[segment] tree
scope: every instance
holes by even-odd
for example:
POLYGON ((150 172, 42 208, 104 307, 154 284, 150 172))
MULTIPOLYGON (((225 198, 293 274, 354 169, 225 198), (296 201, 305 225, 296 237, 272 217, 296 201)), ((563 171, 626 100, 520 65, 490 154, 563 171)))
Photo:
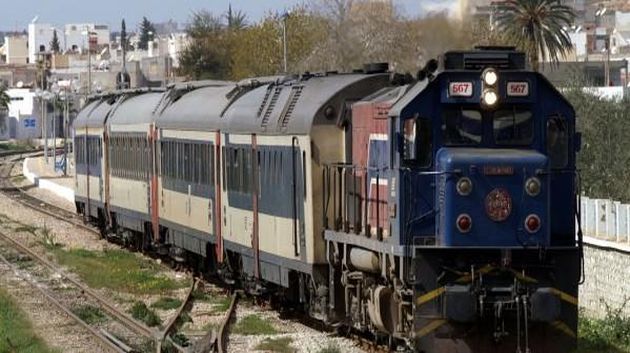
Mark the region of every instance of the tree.
POLYGON ((4 83, 5 82, 0 82, 0 133, 3 134, 7 131, 7 115, 10 102, 10 98, 7 92, 7 88, 4 83))
POLYGON ((53 32, 53 37, 50 43, 50 47, 52 52, 55 53, 59 53, 60 51, 60 45, 56 29, 53 32))
POLYGON ((190 42, 180 54, 180 74, 195 79, 224 79, 228 78, 230 69, 230 61, 228 44, 228 38, 225 32, 225 26, 221 23, 221 19, 204 10, 193 13, 191 21, 187 29, 187 33, 190 38, 190 42))
POLYGON ((227 26, 229 30, 239 30, 244 29, 247 25, 247 15, 240 10, 233 11, 230 3, 228 10, 225 16, 227 20, 227 26))
POLYGON ((10 98, 7 92, 7 88, 5 84, 2 81, 0 84, 0 110, 8 110, 10 102, 10 98))
POLYGON ((138 48, 142 50, 147 50, 149 41, 153 40, 156 33, 156 31, 153 23, 148 20, 147 17, 143 17, 143 19, 140 25, 140 38, 138 44, 138 48))
POLYGON ((496 28, 508 36, 529 55, 530 62, 534 70, 540 70, 540 60, 555 63, 559 61, 561 56, 565 57, 572 49, 570 37, 565 29, 573 24, 575 15, 571 7, 562 4, 557 0, 508 0, 497 7, 496 28))
POLYGON ((122 19, 121 25, 120 42, 121 40, 120 46, 121 44, 121 49, 125 51, 125 52, 128 51, 129 47, 129 43, 128 41, 126 28, 126 24, 124 19, 122 19))

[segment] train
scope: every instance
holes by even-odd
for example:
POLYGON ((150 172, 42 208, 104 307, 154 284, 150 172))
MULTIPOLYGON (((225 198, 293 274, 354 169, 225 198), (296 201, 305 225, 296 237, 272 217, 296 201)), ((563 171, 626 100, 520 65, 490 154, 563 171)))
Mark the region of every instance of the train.
POLYGON ((212 275, 251 294, 273 297, 334 328, 356 332, 399 351, 431 353, 525 352, 569 352, 576 346, 578 286, 582 277, 582 235, 579 225, 579 178, 575 160, 581 144, 574 108, 542 74, 527 69, 526 54, 507 47, 480 47, 472 50, 448 52, 426 64, 415 76, 391 73, 387 64, 371 64, 349 73, 329 72, 252 78, 240 81, 198 81, 173 84, 164 88, 128 89, 91 96, 73 123, 77 212, 108 236, 140 251, 152 251, 212 275))

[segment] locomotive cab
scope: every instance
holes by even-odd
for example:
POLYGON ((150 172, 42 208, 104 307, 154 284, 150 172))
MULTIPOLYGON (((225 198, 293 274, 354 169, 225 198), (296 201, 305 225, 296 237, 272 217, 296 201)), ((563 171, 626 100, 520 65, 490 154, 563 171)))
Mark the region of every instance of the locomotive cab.
POLYGON ((416 350, 423 352, 550 351, 563 352, 575 345, 575 334, 577 327, 577 289, 580 251, 575 235, 575 155, 580 140, 575 133, 575 115, 572 107, 542 75, 525 69, 525 55, 508 48, 483 48, 477 51, 445 53, 440 70, 422 73, 421 80, 390 111, 393 132, 397 133, 398 153, 393 166, 398 171, 391 182, 399 187, 390 193, 390 202, 398 205, 393 233, 400 234, 400 243, 413 247, 414 316, 416 350))

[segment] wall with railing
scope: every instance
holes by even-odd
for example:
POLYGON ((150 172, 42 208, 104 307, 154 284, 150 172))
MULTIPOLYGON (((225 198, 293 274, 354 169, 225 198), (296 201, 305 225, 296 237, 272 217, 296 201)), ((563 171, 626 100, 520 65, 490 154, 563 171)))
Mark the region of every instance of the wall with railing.
POLYGON ((611 200, 581 197, 581 220, 584 237, 584 267, 585 281, 580 287, 580 306, 585 309, 587 315, 603 318, 608 315, 609 310, 621 309, 623 314, 630 317, 630 204, 625 204, 611 200))
POLYGON ((581 197, 581 220, 583 233, 587 236, 614 242, 630 244, 630 204, 625 204, 615 201, 603 199, 593 199, 586 197, 581 197))

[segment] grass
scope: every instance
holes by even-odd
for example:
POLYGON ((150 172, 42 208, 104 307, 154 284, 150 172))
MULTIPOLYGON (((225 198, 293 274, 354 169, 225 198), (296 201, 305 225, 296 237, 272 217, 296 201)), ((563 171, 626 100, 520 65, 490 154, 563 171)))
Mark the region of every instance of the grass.
POLYGON ((580 315, 578 331, 578 348, 577 352, 582 353, 630 353, 630 317, 623 317, 623 310, 625 304, 619 308, 613 309, 606 305, 607 314, 605 319, 592 319, 585 316, 583 312, 580 315))
POLYGON ((257 315, 248 315, 239 320, 232 331, 232 332, 236 334, 247 335, 271 335, 279 333, 277 329, 267 321, 263 320, 257 315))
POLYGON ((19 150, 30 150, 34 148, 31 144, 23 142, 13 143, 14 142, 10 142, 6 143, 0 143, 0 150, 10 151, 19 150))
POLYGON ((104 322, 108 319, 101 310, 100 308, 94 307, 90 305, 84 305, 72 310, 74 314, 90 325, 104 322))
POLYGON ((182 303, 182 301, 178 299, 169 297, 162 297, 152 304, 151 305, 152 308, 165 310, 169 310, 176 309, 180 307, 182 303))
POLYGON ((50 349, 46 345, 33 331, 32 325, 25 316, 19 309, 13 300, 5 291, 0 288, 0 352, 49 353, 56 352, 50 349))
POLYGON ((188 286, 187 281, 178 281, 159 274, 160 266, 124 250, 113 250, 98 252, 80 249, 66 250, 57 248, 52 250, 61 265, 66 266, 79 275, 91 288, 105 288, 117 291, 143 295, 164 294, 173 290, 188 286))
POLYGON ((231 303, 231 299, 229 296, 223 295, 216 293, 214 296, 199 289, 196 289, 193 293, 193 297, 196 301, 200 301, 212 304, 212 313, 215 314, 223 313, 227 311, 231 303))
POLYGON ((256 346, 256 350, 268 351, 282 353, 293 353, 297 350, 290 346, 293 341, 291 337, 283 337, 279 338, 274 338, 276 339, 268 338, 266 339, 256 346))
POLYGON ((133 306, 130 311, 131 314, 134 319, 144 322, 147 326, 152 327, 161 325, 161 320, 157 314, 152 310, 147 307, 143 302, 137 301, 133 306))
POLYGON ((317 353, 341 353, 341 351, 339 347, 332 344, 329 344, 329 345, 319 350, 317 353))

